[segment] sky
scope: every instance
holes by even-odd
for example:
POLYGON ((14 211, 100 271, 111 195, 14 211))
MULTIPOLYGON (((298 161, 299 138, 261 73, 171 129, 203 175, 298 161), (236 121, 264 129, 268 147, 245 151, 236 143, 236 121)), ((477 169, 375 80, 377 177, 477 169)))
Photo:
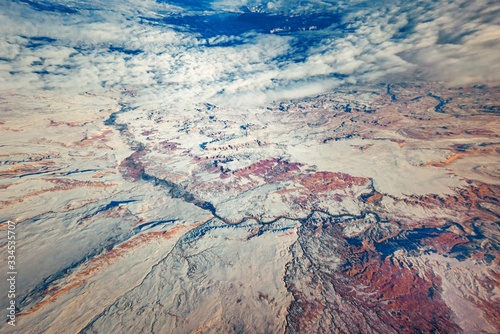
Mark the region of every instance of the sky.
POLYGON ((299 98, 328 92, 336 87, 347 84, 365 84, 414 80, 443 81, 452 86, 480 84, 497 85, 500 81, 500 2, 487 0, 353 1, 233 1, 229 0, 195 1, 110 0, 44 1, 19 0, 0 2, 0 91, 34 93, 53 91, 63 94, 99 93, 110 90, 129 89, 176 107, 187 107, 196 103, 236 105, 264 104, 274 100, 299 98))

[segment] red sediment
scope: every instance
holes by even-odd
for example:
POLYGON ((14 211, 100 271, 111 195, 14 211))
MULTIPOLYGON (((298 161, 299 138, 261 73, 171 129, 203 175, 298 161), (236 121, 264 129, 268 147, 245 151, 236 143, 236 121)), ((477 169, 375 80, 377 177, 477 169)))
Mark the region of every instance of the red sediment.
POLYGON ((9 224, 9 220, 7 220, 2 223, 0 223, 0 228, 7 227, 9 224))
POLYGON ((142 151, 135 152, 121 162, 118 168, 126 180, 136 181, 140 180, 144 172, 144 167, 140 160, 147 152, 144 150, 142 151))
POLYGON ((365 203, 369 204, 371 203, 378 204, 380 202, 384 195, 380 193, 375 191, 373 195, 369 197, 365 200, 365 203))
MULTIPOLYGON (((356 191, 355 187, 366 187, 370 185, 370 179, 361 177, 354 177, 344 173, 326 172, 316 172, 312 170, 302 170, 304 165, 299 163, 285 161, 280 159, 266 159, 240 169, 221 173, 219 177, 223 180, 204 183, 197 183, 193 186, 199 192, 207 193, 216 192, 222 192, 241 193, 266 184, 284 185, 280 188, 276 189, 271 193, 281 196, 283 203, 294 204, 304 208, 309 207, 320 200, 328 199, 339 202, 345 200, 346 196, 354 195, 356 191)), ((211 164, 206 166, 205 171, 223 169, 219 166, 211 164)))
POLYGON ((490 130, 484 129, 474 129, 472 130, 465 130, 464 132, 467 134, 471 135, 480 136, 495 137, 496 135, 496 133, 490 130))
POLYGON ((72 179, 54 178, 55 179, 47 178, 42 178, 42 180, 58 185, 59 186, 50 190, 51 191, 71 189, 82 187, 87 187, 104 188, 116 186, 116 184, 112 184, 101 181, 84 181, 72 179))
POLYGON ((90 137, 86 137, 79 141, 74 143, 76 147, 77 146, 83 147, 92 145, 93 143, 98 141, 101 142, 105 142, 109 140, 106 137, 113 131, 110 129, 105 129, 101 133, 90 137))
MULTIPOLYGON (((459 152, 455 153, 448 157, 444 161, 434 162, 429 162, 425 164, 425 166, 442 167, 446 166, 463 157, 471 155, 478 155, 497 154, 499 148, 498 145, 494 145, 485 147, 469 149, 464 152, 459 152)), ((458 149, 457 144, 452 148, 458 149)))
POLYGON ((422 196, 412 196, 409 198, 402 200, 408 204, 419 205, 425 207, 448 208, 453 208, 457 211, 464 211, 470 216, 474 214, 478 214, 481 210, 479 204, 484 202, 489 203, 495 203, 500 196, 500 185, 492 185, 479 182, 476 182, 464 188, 457 188, 454 194, 450 195, 440 196, 434 194, 422 196))
POLYGON ((426 163, 425 166, 442 167, 443 167, 457 160, 463 156, 465 155, 462 153, 456 153, 443 160, 445 161, 439 162, 434 162, 426 163))
POLYGON ((7 170, 0 172, 3 176, 16 176, 20 175, 25 174, 35 173, 43 171, 48 171, 49 166, 52 166, 56 164, 52 161, 45 161, 41 162, 36 162, 29 164, 24 164, 15 166, 7 170))
POLYGON ((100 181, 84 181, 69 179, 56 179, 42 178, 41 180, 56 184, 56 187, 42 189, 35 191, 29 193, 18 198, 14 200, 1 202, 3 206, 6 206, 24 202, 27 198, 39 196, 46 193, 69 190, 82 187, 101 188, 114 187, 118 184, 111 183, 107 183, 100 181))
POLYGON ((159 143, 160 148, 164 150, 171 151, 178 150, 178 147, 179 143, 167 141, 163 141, 159 143))
POLYGON ((383 261, 375 258, 361 265, 355 266, 344 272, 355 280, 349 285, 354 286, 361 286, 362 293, 355 295, 359 302, 379 307, 387 312, 383 318, 384 322, 389 322, 402 333, 412 333, 417 328, 422 332, 431 332, 437 330, 444 332, 453 332, 460 329, 452 320, 452 313, 441 298, 439 293, 441 280, 431 272, 427 272, 422 275, 393 259, 387 258, 383 261))
MULTIPOLYGON (((298 240, 300 252, 288 266, 285 282, 294 299, 289 309, 288 322, 292 332, 364 332, 379 331, 386 332, 390 329, 397 333, 434 332, 447 333, 460 331, 459 326, 454 322, 455 316, 441 297, 441 279, 431 271, 412 263, 411 257, 398 258, 396 255, 380 256, 378 243, 390 235, 396 238, 394 231, 382 230, 377 233, 377 226, 362 234, 360 239, 353 243, 345 238, 341 224, 336 224, 334 220, 317 217, 305 223, 303 228, 298 230, 298 240), (337 257, 340 261, 330 261, 337 257)), ((435 243, 444 249, 449 248, 460 242, 460 238, 453 238, 452 233, 448 233, 435 243)))
POLYGON ((421 243, 430 247, 435 250, 440 254, 445 254, 449 252, 454 246, 468 243, 469 241, 468 239, 458 235, 454 233, 442 233, 435 237, 431 238, 422 239, 421 243))
POLYGON ((95 173, 96 174, 91 177, 93 178, 100 178, 108 174, 111 174, 115 172, 112 171, 103 171, 99 172, 95 173))
POLYGON ((146 136, 148 136, 154 133, 158 133, 157 132, 156 130, 146 130, 142 132, 141 135, 146 136))
POLYGON ((56 126, 65 125, 70 127, 74 127, 83 126, 84 124, 85 123, 72 122, 62 121, 58 121, 50 120, 49 126, 56 126))
POLYGON ((266 182, 270 183, 289 178, 293 174, 300 172, 300 168, 303 164, 290 162, 279 159, 269 159, 267 160, 263 160, 241 169, 233 171, 231 175, 242 178, 250 178, 250 175, 263 178, 266 182))
POLYGON ((325 306, 321 299, 321 295, 317 293, 315 297, 311 295, 307 295, 302 292, 300 288, 296 288, 294 284, 290 284, 288 288, 293 293, 295 300, 295 307, 290 309, 288 316, 293 321, 291 324, 297 333, 306 333, 311 332, 312 327, 319 321, 325 312, 325 306))
POLYGON ((51 295, 45 298, 26 311, 19 314, 19 316, 24 316, 35 312, 44 306, 54 302, 57 299, 65 293, 83 284, 98 271, 107 265, 110 265, 114 259, 125 256, 128 251, 139 247, 153 240, 164 239, 171 239, 182 232, 190 230, 201 225, 214 217, 210 217, 209 219, 199 222, 188 227, 184 225, 179 225, 166 232, 153 232, 141 234, 117 246, 110 250, 99 255, 88 262, 82 270, 76 273, 72 281, 65 285, 54 286, 44 291, 45 294, 51 293, 51 295))
MULTIPOLYGON (((479 295, 472 299, 473 303, 479 307, 484 313, 486 319, 491 323, 496 325, 497 329, 500 333, 500 304, 496 300, 486 299, 479 295)), ((494 270, 490 270, 490 276, 476 277, 476 282, 489 294, 494 294, 493 290, 500 287, 500 272, 494 270)))
POLYGON ((327 191, 351 188, 354 186, 365 186, 369 184, 369 179, 360 177, 354 177, 344 173, 324 172, 315 172, 317 173, 301 175, 300 178, 300 184, 309 189, 318 192, 327 192, 327 191))

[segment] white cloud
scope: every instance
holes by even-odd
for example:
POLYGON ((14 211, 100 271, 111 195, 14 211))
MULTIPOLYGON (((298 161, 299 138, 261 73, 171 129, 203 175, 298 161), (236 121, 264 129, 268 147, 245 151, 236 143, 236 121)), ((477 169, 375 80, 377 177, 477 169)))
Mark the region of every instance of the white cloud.
POLYGON ((432 80, 445 80, 453 84, 485 83, 496 84, 500 81, 500 52, 499 5, 487 0, 463 1, 417 1, 368 2, 362 1, 340 2, 318 1, 298 2, 292 9, 287 1, 217 1, 212 4, 214 9, 238 11, 243 6, 275 12, 305 13, 341 10, 347 31, 336 25, 318 32, 313 31, 287 36, 251 33, 203 38, 196 33, 182 32, 160 22, 145 22, 139 17, 160 18, 173 13, 194 14, 179 7, 153 1, 131 0, 111 3, 100 1, 75 1, 71 3, 78 10, 78 14, 38 11, 23 3, 1 3, 0 18, 4 23, 0 29, 0 89, 36 89, 49 88, 74 93, 111 87, 125 87, 141 90, 149 96, 159 91, 171 105, 190 105, 201 102, 236 103, 248 102, 260 103, 283 98, 291 98, 323 93, 340 84, 384 80, 398 76, 402 81, 417 74, 432 80), (50 42, 33 38, 47 37, 55 40, 50 42), (300 49, 301 55, 293 54, 300 49))

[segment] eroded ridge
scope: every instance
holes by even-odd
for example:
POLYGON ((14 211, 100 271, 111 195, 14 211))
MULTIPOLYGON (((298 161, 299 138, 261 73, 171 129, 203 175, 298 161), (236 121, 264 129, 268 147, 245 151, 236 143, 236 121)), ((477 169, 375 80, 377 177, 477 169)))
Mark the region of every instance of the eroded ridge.
MULTIPOLYGON (((72 101, 70 113, 61 111, 69 102, 54 103, 55 97, 24 102, 23 110, 46 107, 47 114, 28 113, 24 124, 13 117, 0 120, 7 147, 0 174, 0 187, 10 193, 2 199, 2 216, 17 221, 26 276, 22 284, 19 329, 30 334, 47 328, 77 332, 290 332, 326 333, 389 332, 499 332, 499 220, 498 151, 498 89, 482 87, 444 89, 440 84, 409 83, 339 89, 314 98, 278 102, 265 107, 239 110, 206 104, 189 110, 151 109, 136 104, 137 92, 122 92, 119 99, 103 100, 90 113, 82 110, 94 96, 72 101), (49 128, 41 137, 31 124, 42 122, 49 128), (33 140, 42 150, 34 155, 33 140)), ((7 96, 2 107, 12 109, 19 97, 7 96)))

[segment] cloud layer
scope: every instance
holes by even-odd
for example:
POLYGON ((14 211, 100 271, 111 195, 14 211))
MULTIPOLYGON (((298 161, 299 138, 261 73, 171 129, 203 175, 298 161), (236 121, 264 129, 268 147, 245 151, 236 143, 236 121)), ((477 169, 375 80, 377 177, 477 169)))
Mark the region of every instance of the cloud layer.
POLYGON ((204 102, 235 104, 261 103, 322 93, 342 84, 415 79, 447 81, 451 86, 481 83, 496 85, 500 82, 500 5, 492 1, 361 1, 299 1, 292 6, 287 1, 232 1, 226 0, 198 2, 195 6, 189 1, 160 2, 131 0, 115 2, 101 1, 31 1, 26 0, 0 3, 0 20, 4 23, 0 28, 0 90, 32 90, 47 89, 73 93, 123 88, 140 90, 148 96, 166 97, 163 102, 175 106, 204 102))

